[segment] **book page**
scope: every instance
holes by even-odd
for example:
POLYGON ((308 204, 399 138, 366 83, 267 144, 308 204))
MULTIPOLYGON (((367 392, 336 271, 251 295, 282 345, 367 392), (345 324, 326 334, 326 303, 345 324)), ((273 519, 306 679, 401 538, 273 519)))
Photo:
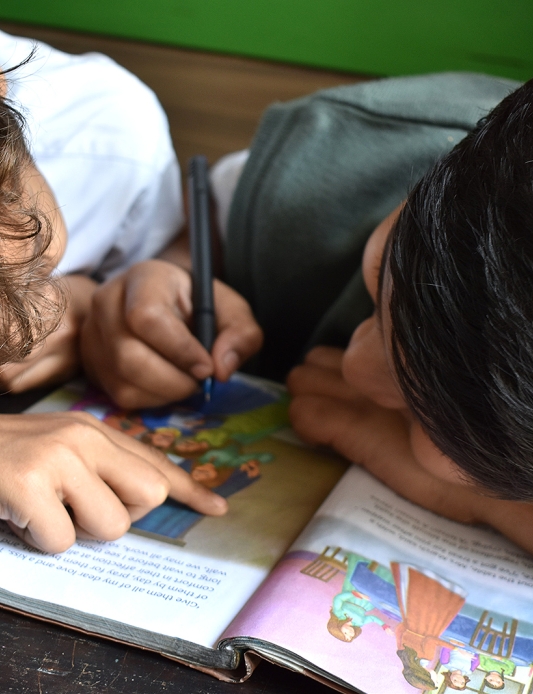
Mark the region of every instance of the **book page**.
POLYGON ((530 665, 533 661, 533 558, 490 529, 468 526, 443 519, 404 500, 361 469, 351 468, 256 594, 227 630, 225 636, 246 635, 273 643, 292 652, 368 694, 463 690, 491 692, 491 684, 517 694, 531 690, 533 683, 530 665))
POLYGON ((294 540, 345 470, 345 463, 297 445, 287 426, 287 395, 278 385, 238 376, 225 384, 217 383, 209 404, 199 395, 172 406, 131 413, 118 410, 102 394, 80 383, 58 391, 30 411, 84 410, 129 435, 157 447, 196 478, 228 499, 229 511, 225 517, 207 518, 170 499, 138 522, 125 537, 112 543, 80 542, 62 555, 45 555, 26 547, 4 527, 0 532, 0 589, 104 618, 211 647, 294 540))
POLYGON ((2 567, 1 588, 25 597, 53 603, 61 608, 81 610, 106 620, 113 620, 168 636, 180 638, 205 646, 212 646, 230 619, 242 606, 265 577, 264 569, 221 559, 212 559, 175 546, 130 534, 114 542, 81 541, 62 554, 49 555, 28 547, 5 527, 0 527, 0 563, 2 567))

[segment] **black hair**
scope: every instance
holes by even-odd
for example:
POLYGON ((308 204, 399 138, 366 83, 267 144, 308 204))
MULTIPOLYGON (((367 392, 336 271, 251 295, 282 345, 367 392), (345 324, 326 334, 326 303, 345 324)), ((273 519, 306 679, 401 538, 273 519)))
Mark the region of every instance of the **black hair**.
POLYGON ((390 251, 392 352, 399 385, 408 404, 436 446, 463 470, 467 479, 475 481, 497 497, 515 500, 533 500, 533 79, 506 97, 477 127, 427 173, 410 194, 394 228, 390 251))

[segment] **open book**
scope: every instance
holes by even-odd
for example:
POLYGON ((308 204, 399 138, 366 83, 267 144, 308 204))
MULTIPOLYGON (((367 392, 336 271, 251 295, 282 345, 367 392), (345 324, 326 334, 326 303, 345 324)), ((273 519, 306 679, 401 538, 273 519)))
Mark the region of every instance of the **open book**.
POLYGON ((151 649, 227 680, 240 681, 249 675, 260 656, 320 680, 340 691, 359 691, 368 694, 469 691, 525 694, 533 689, 533 559, 490 530, 455 524, 404 501, 356 466, 348 467, 336 457, 301 446, 287 426, 287 396, 278 385, 237 376, 227 384, 218 384, 209 403, 196 396, 175 406, 132 413, 118 411, 104 397, 79 383, 56 392, 30 410, 84 409, 129 434, 161 448, 176 463, 229 499, 230 511, 224 518, 207 518, 169 501, 138 522, 126 536, 115 542, 78 542, 62 555, 48 555, 25 546, 4 527, 0 527, 0 603, 9 608, 95 634, 151 649))

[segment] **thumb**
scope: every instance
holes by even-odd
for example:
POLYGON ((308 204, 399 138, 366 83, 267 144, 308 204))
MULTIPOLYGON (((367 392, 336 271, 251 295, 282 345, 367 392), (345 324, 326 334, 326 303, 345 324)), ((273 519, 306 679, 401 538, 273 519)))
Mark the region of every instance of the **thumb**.
POLYGON ((263 342, 263 333, 252 313, 250 306, 243 297, 226 285, 217 281, 215 285, 215 305, 217 316, 217 322, 218 334, 212 349, 212 355, 215 366, 214 374, 217 379, 223 381, 227 380, 245 361, 259 350, 263 342))

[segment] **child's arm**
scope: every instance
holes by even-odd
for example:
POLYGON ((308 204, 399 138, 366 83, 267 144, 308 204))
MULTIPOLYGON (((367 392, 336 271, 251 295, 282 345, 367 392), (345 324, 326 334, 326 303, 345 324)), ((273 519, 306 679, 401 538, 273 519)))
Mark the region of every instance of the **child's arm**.
POLYGON ((219 380, 226 380, 243 362, 261 347, 262 333, 253 316, 250 307, 242 297, 222 282, 215 280, 214 291, 218 333, 210 355, 191 333, 191 280, 189 272, 177 262, 188 267, 189 262, 186 241, 179 237, 163 254, 161 258, 138 263, 121 275, 100 286, 93 295, 91 309, 82 329, 81 350, 84 368, 91 379, 101 387, 120 405, 126 408, 158 405, 188 396, 198 387, 198 381, 212 375, 219 380))
POLYGON ((168 495, 203 513, 221 516, 227 509, 226 501, 194 481, 185 471, 174 465, 160 452, 107 426, 86 413, 69 412, 28 415, 1 415, 0 420, 0 445, 2 452, 0 463, 0 518, 6 520, 16 534, 30 544, 50 553, 65 551, 78 537, 108 540, 116 539, 129 529, 130 524, 164 501, 168 495))
POLYGON ((309 443, 328 445, 353 462, 361 465, 397 493, 415 503, 436 513, 460 522, 489 524, 533 554, 533 504, 500 500, 486 494, 481 489, 445 480, 430 473, 426 466, 422 466, 413 451, 411 429, 416 425, 408 413, 379 406, 360 395, 344 380, 341 369, 342 351, 334 348, 320 347, 309 353, 304 364, 294 369, 289 376, 288 385, 293 398, 290 411, 292 423, 298 434, 309 443))

